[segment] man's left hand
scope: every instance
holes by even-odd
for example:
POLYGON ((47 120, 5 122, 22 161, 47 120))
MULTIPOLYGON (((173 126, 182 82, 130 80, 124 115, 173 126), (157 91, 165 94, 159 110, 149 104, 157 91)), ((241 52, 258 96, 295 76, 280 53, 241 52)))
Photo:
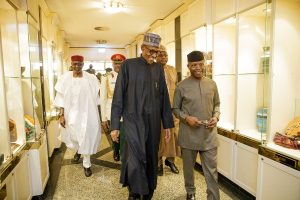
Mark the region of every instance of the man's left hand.
POLYGON ((214 128, 216 125, 218 121, 218 118, 216 117, 212 117, 209 121, 207 126, 205 127, 208 128, 214 128))
POLYGON ((169 142, 171 137, 171 133, 170 129, 165 129, 165 138, 166 142, 169 142))

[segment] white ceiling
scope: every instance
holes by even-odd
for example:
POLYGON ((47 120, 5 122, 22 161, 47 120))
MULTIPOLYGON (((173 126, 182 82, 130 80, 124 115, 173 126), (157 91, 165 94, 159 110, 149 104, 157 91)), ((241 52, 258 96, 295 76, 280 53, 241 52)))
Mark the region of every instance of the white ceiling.
POLYGON ((123 48, 128 44, 132 42, 136 36, 143 33, 149 29, 149 25, 158 19, 162 19, 186 1, 184 0, 119 0, 119 2, 123 3, 125 8, 123 12, 113 14, 109 13, 102 8, 100 8, 100 0, 45 0, 51 12, 54 12, 58 14, 60 21, 60 28, 66 32, 66 40, 70 45, 72 47, 100 47, 95 40, 107 40, 107 44, 103 46, 107 48, 123 48), (109 27, 109 31, 97 31, 93 29, 97 26, 109 27))

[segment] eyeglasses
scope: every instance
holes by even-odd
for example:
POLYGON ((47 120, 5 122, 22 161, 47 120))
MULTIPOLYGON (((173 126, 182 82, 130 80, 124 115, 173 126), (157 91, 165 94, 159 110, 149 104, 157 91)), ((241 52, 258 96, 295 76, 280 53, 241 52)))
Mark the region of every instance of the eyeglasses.
POLYGON ((150 47, 145 46, 148 51, 147 55, 150 56, 151 55, 153 57, 157 57, 158 51, 159 50, 153 49, 148 48, 150 47))

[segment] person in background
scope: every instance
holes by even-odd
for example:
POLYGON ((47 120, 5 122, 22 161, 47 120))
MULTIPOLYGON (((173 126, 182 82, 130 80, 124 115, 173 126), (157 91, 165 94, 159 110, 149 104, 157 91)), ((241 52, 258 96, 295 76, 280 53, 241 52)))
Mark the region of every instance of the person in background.
POLYGON ((96 72, 94 68, 93 70, 93 65, 91 64, 90 63, 89 67, 90 68, 85 71, 91 74, 94 74, 95 76, 96 72))
MULTIPOLYGON (((113 63, 113 71, 112 71, 105 76, 103 78, 101 84, 101 97, 100 95, 101 103, 101 110, 102 126, 105 131, 105 132, 109 132, 110 126, 110 122, 111 108, 113 95, 117 78, 120 68, 121 64, 126 58, 124 55, 120 54, 115 54, 111 56, 111 59, 113 63)), ((120 137, 123 138, 123 133, 124 132, 120 131, 120 135, 118 138, 118 140, 113 142, 113 151, 114 149, 113 157, 115 161, 120 161, 120 144, 124 145, 123 144, 123 140, 121 143, 120 137)), ((121 122, 121 131, 123 127, 121 122)))
POLYGON ((99 94, 100 90, 100 86, 99 82, 95 76, 82 71, 84 58, 78 54, 71 57, 73 71, 68 71, 63 74, 55 85, 55 89, 57 92, 53 105, 60 108, 59 121, 62 128, 61 131, 61 136, 62 140, 66 145, 69 148, 76 150, 76 154, 74 156, 73 162, 78 163, 82 153, 83 155, 83 164, 85 177, 88 177, 92 175, 91 166, 90 155, 95 154, 100 143, 100 138, 101 136, 99 110, 100 99, 99 94))
POLYGON ((102 76, 100 72, 99 71, 96 75, 97 78, 100 84, 101 84, 101 78, 102 76))
MULTIPOLYGON (((178 135, 178 129, 179 121, 177 118, 173 117, 175 126, 176 127, 171 129, 171 134, 170 141, 168 142, 167 143, 164 139, 164 132, 162 129, 161 134, 161 135, 158 154, 158 175, 161 176, 163 175, 163 162, 162 157, 164 156, 166 157, 165 161, 165 165, 170 167, 171 171, 176 174, 180 173, 179 172, 179 171, 175 164, 175 158, 176 156, 180 156, 180 149, 177 143, 178 135)), ((167 65, 168 59, 168 54, 166 48, 162 45, 160 45, 158 54, 157 59, 156 58, 157 63, 162 64, 163 69, 168 90, 170 102, 172 107, 175 88, 176 88, 177 80, 177 73, 175 68, 169 65, 167 65)))
POLYGON ((175 90, 173 106, 173 111, 176 117, 180 119, 179 137, 178 141, 182 151, 183 167, 185 184, 185 188, 187 193, 187 200, 195 200, 194 172, 194 168, 196 157, 199 151, 202 166, 207 186, 207 199, 212 200, 219 200, 220 198, 218 183, 217 160, 217 148, 218 144, 217 137, 217 129, 216 125, 219 120, 220 112, 220 102, 219 95, 216 83, 212 80, 203 76, 203 72, 205 65, 205 61, 203 53, 199 51, 193 51, 187 55, 188 62, 188 66, 191 76, 180 82, 175 90))
POLYGON ((121 116, 123 119, 125 138, 124 151, 122 159, 121 176, 120 182, 125 186, 127 186, 129 191, 129 199, 138 199, 142 198, 146 200, 151 199, 157 184, 157 162, 158 148, 160 136, 161 122, 166 130, 165 139, 169 141, 170 135, 170 128, 174 127, 169 97, 163 70, 160 64, 154 62, 157 56, 160 40, 160 36, 152 33, 146 33, 141 47, 142 53, 140 57, 125 60, 122 64, 117 80, 113 98, 111 116, 111 136, 113 141, 117 141, 119 134, 121 116))

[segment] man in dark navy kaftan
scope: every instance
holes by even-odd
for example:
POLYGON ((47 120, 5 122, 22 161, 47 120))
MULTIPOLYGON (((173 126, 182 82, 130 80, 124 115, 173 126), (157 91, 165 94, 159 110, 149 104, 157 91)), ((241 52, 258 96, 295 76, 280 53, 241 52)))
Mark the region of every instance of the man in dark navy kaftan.
POLYGON ((154 62, 158 49, 160 38, 157 46, 157 39, 158 35, 147 33, 144 38, 141 57, 126 60, 122 64, 116 83, 112 105, 111 118, 111 135, 113 140, 117 140, 118 132, 120 125, 120 118, 123 117, 123 121, 125 136, 124 154, 122 161, 121 177, 120 181, 124 186, 128 186, 129 192, 129 198, 135 199, 140 197, 140 195, 144 195, 143 199, 151 199, 157 183, 157 162, 158 148, 160 136, 161 121, 166 131, 166 140, 170 139, 170 128, 174 127, 168 92, 165 80, 163 69, 160 64, 154 62))

